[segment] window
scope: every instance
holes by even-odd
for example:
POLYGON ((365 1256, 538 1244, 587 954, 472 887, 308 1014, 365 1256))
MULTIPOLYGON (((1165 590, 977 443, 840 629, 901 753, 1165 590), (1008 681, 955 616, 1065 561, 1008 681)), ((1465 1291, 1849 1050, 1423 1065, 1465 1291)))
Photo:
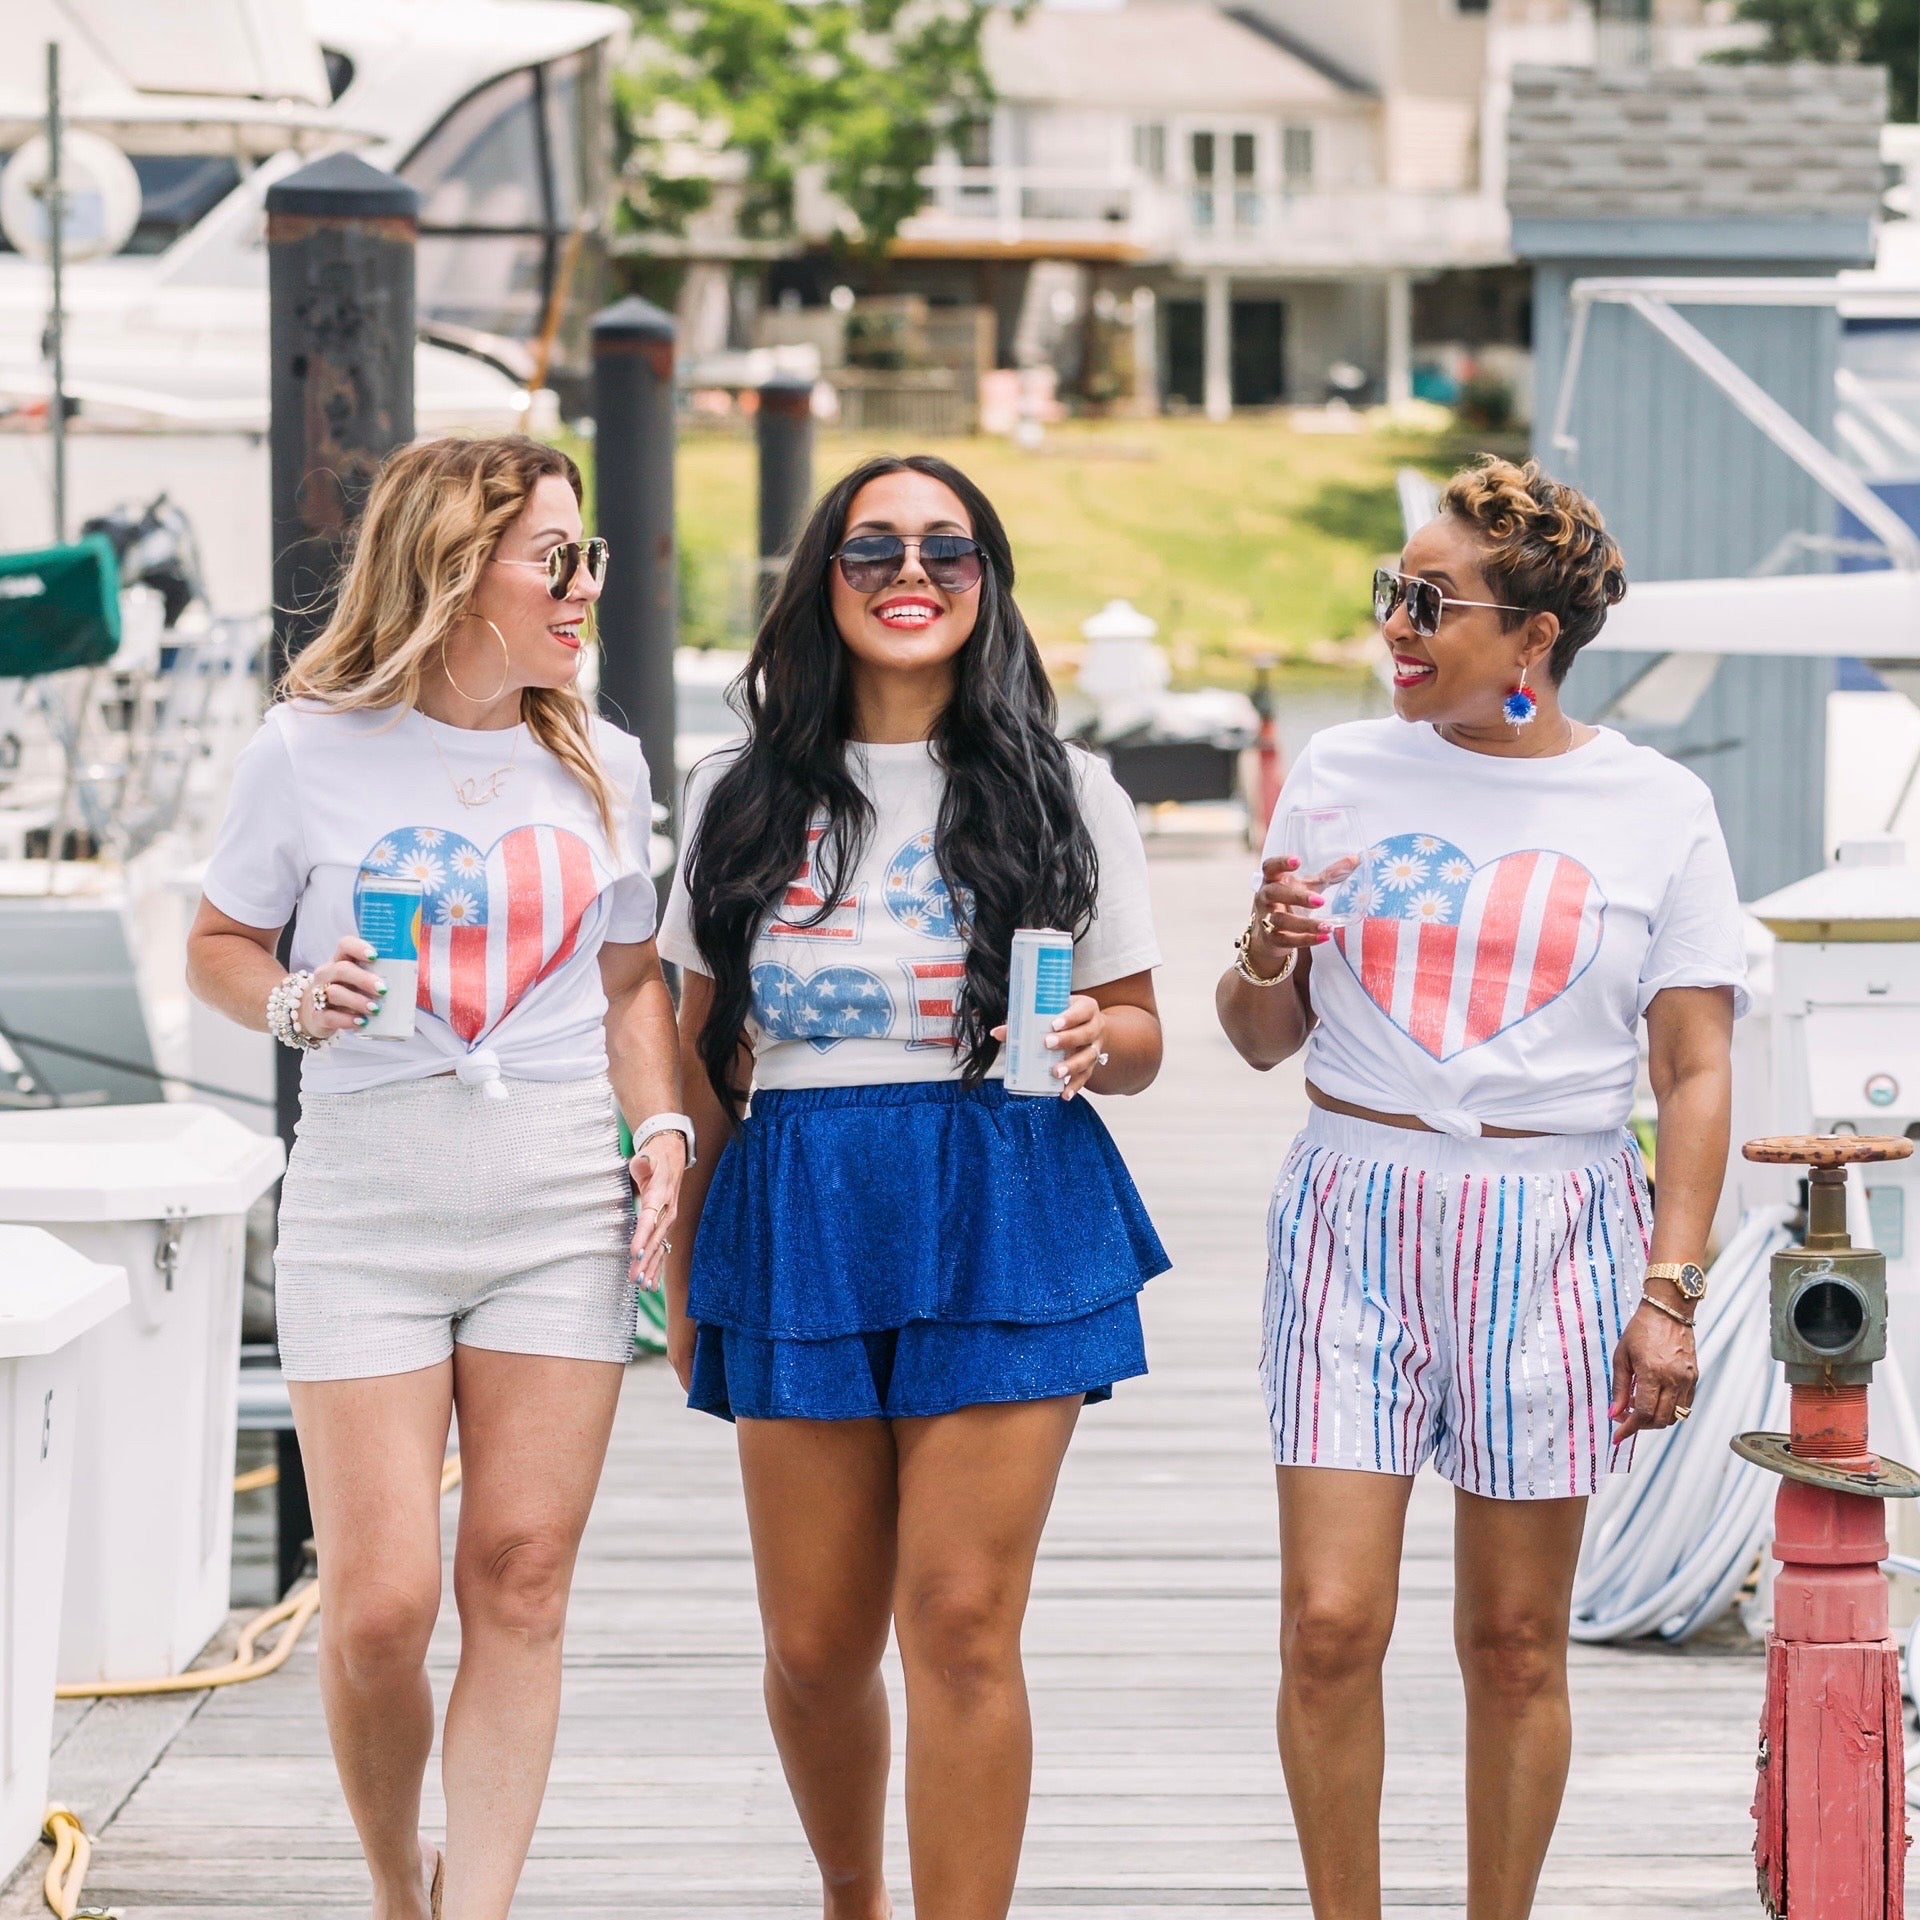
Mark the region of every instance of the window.
POLYGON ((1255 229, 1261 224, 1263 210, 1257 177, 1258 143, 1253 132, 1241 131, 1232 133, 1230 142, 1234 185, 1234 224, 1244 229, 1255 229))
POLYGON ((548 223, 547 194, 543 191, 544 143, 533 71, 521 70, 485 86, 455 107, 404 164, 400 174, 422 194, 421 231, 451 229, 544 230, 548 223))
POLYGON ((534 338, 542 324, 569 234, 593 208, 598 167, 593 111, 596 71, 591 54, 579 54, 500 76, 457 103, 398 169, 422 195, 417 287, 422 318, 522 340, 534 338))
POLYGON ((978 118, 963 123, 957 131, 955 144, 957 157, 961 165, 970 168, 986 168, 992 165, 992 123, 988 118, 978 118))
POLYGON ((1149 178, 1158 181, 1164 179, 1166 170, 1166 129, 1163 123, 1136 123, 1133 129, 1133 156, 1135 168, 1149 178))
POLYGON ((337 102, 352 83, 355 73, 355 65, 351 57, 342 51, 331 48, 321 48, 331 101, 337 102))
POLYGON ((555 227, 573 229, 592 200, 591 102, 587 97, 590 80, 587 55, 576 55, 550 63, 539 72, 547 148, 554 184, 552 214, 555 227))
POLYGON ((1216 164, 1216 136, 1211 132, 1196 132, 1190 136, 1191 194, 1191 215, 1194 228, 1203 231, 1211 230, 1215 222, 1214 180, 1216 164))
POLYGON ((124 252, 131 254, 158 254, 196 224, 238 185, 242 176, 237 162, 229 156, 130 155, 143 193, 139 222, 124 252))
POLYGON ((1314 165, 1314 134, 1311 126, 1288 126, 1283 129, 1282 144, 1282 170, 1284 187, 1290 192, 1310 189, 1313 183, 1314 165))

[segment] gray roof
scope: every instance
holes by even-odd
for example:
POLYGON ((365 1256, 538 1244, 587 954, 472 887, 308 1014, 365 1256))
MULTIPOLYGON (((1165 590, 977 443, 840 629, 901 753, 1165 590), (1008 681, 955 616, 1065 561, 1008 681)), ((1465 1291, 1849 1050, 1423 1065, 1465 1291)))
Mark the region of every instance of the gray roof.
POLYGON ((1508 134, 1507 203, 1515 217, 1550 218, 1822 215, 1872 219, 1883 187, 1878 131, 1886 116, 1886 78, 1883 69, 1852 66, 1750 64, 1628 70, 1520 68, 1515 71, 1508 134))

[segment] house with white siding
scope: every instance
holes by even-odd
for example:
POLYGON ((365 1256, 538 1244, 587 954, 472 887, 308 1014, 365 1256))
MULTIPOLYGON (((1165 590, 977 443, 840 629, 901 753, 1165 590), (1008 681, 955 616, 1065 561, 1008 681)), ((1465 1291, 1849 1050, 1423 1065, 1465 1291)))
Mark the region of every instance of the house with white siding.
POLYGON ((1108 8, 1043 7, 991 21, 986 48, 999 102, 971 152, 949 154, 927 175, 928 206, 902 228, 893 253, 935 295, 979 298, 1006 313, 1009 287, 1037 260, 1076 266, 1089 298, 1105 290, 1152 319, 1137 331, 1161 396, 1220 415, 1233 406, 1326 396, 1330 367, 1358 365, 1377 398, 1408 390, 1415 277, 1498 266, 1508 259, 1504 205, 1481 187, 1479 115, 1488 21, 1451 0, 1353 0, 1344 8, 1270 0, 1224 8, 1197 0, 1138 0, 1108 8))

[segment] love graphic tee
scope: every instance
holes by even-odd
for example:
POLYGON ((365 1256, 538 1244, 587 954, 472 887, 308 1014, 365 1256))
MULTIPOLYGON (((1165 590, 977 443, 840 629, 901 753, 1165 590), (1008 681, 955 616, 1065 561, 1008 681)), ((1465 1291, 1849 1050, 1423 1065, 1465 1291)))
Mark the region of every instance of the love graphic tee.
POLYGON ((437 723, 415 709, 337 713, 288 702, 273 707, 237 762, 223 826, 202 885, 208 901, 231 918, 258 929, 293 924, 292 968, 317 969, 356 928, 356 899, 365 886, 398 876, 423 887, 414 1035, 376 1039, 352 1030, 302 1058, 305 1093, 343 1093, 453 1071, 468 1081, 586 1079, 606 1070, 605 1001, 597 959, 603 942, 642 943, 654 935, 657 905, 647 855, 651 821, 650 779, 637 740, 596 718, 593 743, 614 795, 618 838, 610 844, 586 787, 525 728, 474 732, 437 723), (469 807, 459 793, 495 797, 469 807))
POLYGON ((1738 1013, 1746 1010, 1743 916, 1710 791, 1692 772, 1606 728, 1566 755, 1510 760, 1453 747, 1429 725, 1389 718, 1336 726, 1315 735, 1288 777, 1268 835, 1267 857, 1278 852, 1288 808, 1350 805, 1372 860, 1328 898, 1333 911, 1361 910, 1313 955, 1310 990, 1317 1023, 1307 1046, 1306 1076, 1328 1095, 1378 1111, 1416 1115, 1445 1133, 1474 1137, 1486 1125, 1553 1134, 1611 1130, 1629 1119, 1638 1073, 1638 1020, 1666 987, 1733 987, 1738 1013))
MULTIPOLYGON (((848 747, 849 767, 873 803, 876 823, 862 855, 826 917, 814 856, 825 818, 810 830, 807 850, 779 907, 758 932, 750 957, 755 1086, 769 1089, 862 1085, 958 1078, 963 1062, 955 1047, 955 1002, 964 980, 966 948, 958 917, 935 855, 935 830, 946 779, 925 742, 848 747)), ((1133 806, 1104 763, 1079 749, 1068 749, 1081 809, 1100 864, 1095 916, 1074 949, 1073 987, 1079 991, 1152 968, 1161 962, 1151 918, 1145 855, 1133 806)), ((693 935, 684 866, 714 784, 731 757, 724 752, 700 764, 689 783, 682 866, 661 924, 660 952, 685 968, 708 972, 693 935)))

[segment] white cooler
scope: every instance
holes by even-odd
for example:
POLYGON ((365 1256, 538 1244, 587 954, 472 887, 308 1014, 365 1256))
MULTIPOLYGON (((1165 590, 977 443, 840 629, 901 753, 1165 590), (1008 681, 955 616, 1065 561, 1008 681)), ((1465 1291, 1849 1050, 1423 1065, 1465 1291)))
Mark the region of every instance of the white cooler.
POLYGON ((46 1232, 0 1225, 0 1884, 38 1839, 45 1810, 72 1472, 78 1423, 76 1391, 88 1332, 126 1307, 129 1289, 121 1269, 92 1263, 46 1232))
POLYGON ((64 1683, 133 1679, 182 1672, 221 1625, 229 1606, 238 1355, 245 1213, 283 1171, 283 1147, 206 1106, 160 1104, 0 1113, 0 1221, 41 1224, 88 1258, 126 1269, 131 1307, 85 1350, 59 1665, 64 1683))

